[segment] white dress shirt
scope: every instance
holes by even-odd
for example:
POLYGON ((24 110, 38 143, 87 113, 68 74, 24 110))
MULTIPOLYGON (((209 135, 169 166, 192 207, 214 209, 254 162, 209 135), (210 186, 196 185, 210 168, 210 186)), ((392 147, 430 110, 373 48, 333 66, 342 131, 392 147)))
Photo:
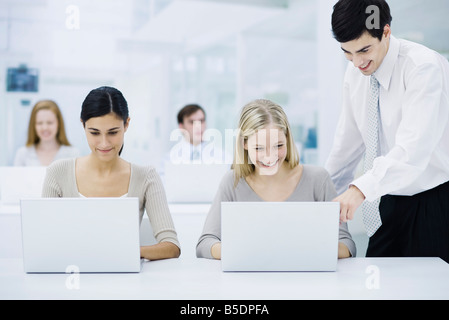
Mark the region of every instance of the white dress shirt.
POLYGON ((216 143, 208 141, 203 141, 202 143, 195 146, 183 138, 170 148, 171 149, 162 159, 157 170, 162 179, 165 180, 165 168, 167 163, 178 164, 232 164, 233 159, 231 154, 222 149, 221 146, 216 143))
MULTIPOLYGON (((226 163, 225 161, 228 160, 227 155, 222 148, 216 145, 212 142, 204 141, 196 146, 192 144, 187 140, 183 139, 171 148, 169 156, 169 159, 164 159, 176 164, 188 164, 192 163, 203 164, 211 164, 215 163, 219 164, 226 163)), ((232 164, 232 158, 231 161, 232 164)))
POLYGON ((367 108, 369 89, 369 76, 365 76, 350 62, 345 73, 342 112, 338 123, 333 147, 325 167, 329 172, 339 194, 346 190, 351 183, 360 189, 369 202, 386 194, 399 195, 413 195, 435 187, 449 180, 449 62, 436 52, 418 44, 391 36, 389 49, 382 63, 374 75, 380 83, 379 103, 380 121, 379 137, 380 153, 373 163, 373 168, 354 180, 354 172, 364 153, 367 139, 367 108))

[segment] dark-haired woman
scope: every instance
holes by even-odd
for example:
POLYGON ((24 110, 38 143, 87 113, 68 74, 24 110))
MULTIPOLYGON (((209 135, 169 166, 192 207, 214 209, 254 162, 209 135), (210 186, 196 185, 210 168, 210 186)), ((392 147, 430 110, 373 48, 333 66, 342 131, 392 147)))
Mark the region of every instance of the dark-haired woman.
POLYGON ((180 247, 161 181, 155 169, 151 167, 142 167, 123 160, 120 156, 124 140, 124 135, 128 128, 130 120, 127 103, 120 91, 111 87, 101 87, 91 91, 85 99, 82 106, 81 118, 91 152, 88 156, 73 159, 56 161, 48 168, 43 188, 43 197, 139 197, 140 220, 146 210, 157 244, 141 247, 141 256, 149 260, 156 260, 168 258, 177 258, 180 254, 180 247))

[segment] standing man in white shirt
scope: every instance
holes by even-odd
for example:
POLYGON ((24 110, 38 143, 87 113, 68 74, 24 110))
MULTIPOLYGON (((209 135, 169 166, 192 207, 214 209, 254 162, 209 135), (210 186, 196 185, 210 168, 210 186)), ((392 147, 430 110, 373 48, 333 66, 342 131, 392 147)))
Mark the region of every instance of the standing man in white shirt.
POLYGON ((352 220, 358 207, 362 206, 363 221, 370 237, 366 256, 438 256, 449 263, 449 63, 446 59, 434 51, 419 44, 395 38, 392 34, 390 9, 385 0, 341 0, 335 4, 332 16, 332 32, 349 62, 344 80, 343 105, 335 136, 334 144, 326 164, 339 195, 335 200, 340 202, 341 210, 340 221, 352 220), (354 180, 354 171, 365 153, 364 173, 354 180))

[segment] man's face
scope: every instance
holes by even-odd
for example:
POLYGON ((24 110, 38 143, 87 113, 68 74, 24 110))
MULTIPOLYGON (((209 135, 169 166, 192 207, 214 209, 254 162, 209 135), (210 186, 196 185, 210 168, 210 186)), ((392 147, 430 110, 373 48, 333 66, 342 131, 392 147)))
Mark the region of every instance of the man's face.
POLYGON ((205 117, 204 113, 200 109, 192 114, 184 117, 182 124, 179 124, 179 128, 187 131, 184 133, 189 135, 185 137, 191 144, 196 145, 200 144, 202 141, 202 135, 206 128, 205 117))
POLYGON ((341 43, 341 47, 347 59, 353 62, 354 66, 360 70, 364 75, 368 76, 374 73, 378 69, 382 62, 388 51, 391 32, 390 28, 387 24, 384 29, 384 32, 381 40, 375 37, 372 37, 367 31, 362 34, 362 36, 357 39, 343 43, 341 43))

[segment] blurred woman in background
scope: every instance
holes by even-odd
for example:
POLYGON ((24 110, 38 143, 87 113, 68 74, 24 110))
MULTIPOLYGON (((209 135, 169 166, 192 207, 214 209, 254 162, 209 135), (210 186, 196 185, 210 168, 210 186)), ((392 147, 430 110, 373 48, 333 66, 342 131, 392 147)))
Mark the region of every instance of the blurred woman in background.
POLYGON ((41 100, 35 104, 31 113, 28 129, 28 135, 26 145, 22 147, 17 151, 14 162, 14 166, 47 166, 58 159, 78 157, 79 153, 77 149, 71 146, 66 136, 64 122, 61 111, 56 103, 50 100, 41 100))

